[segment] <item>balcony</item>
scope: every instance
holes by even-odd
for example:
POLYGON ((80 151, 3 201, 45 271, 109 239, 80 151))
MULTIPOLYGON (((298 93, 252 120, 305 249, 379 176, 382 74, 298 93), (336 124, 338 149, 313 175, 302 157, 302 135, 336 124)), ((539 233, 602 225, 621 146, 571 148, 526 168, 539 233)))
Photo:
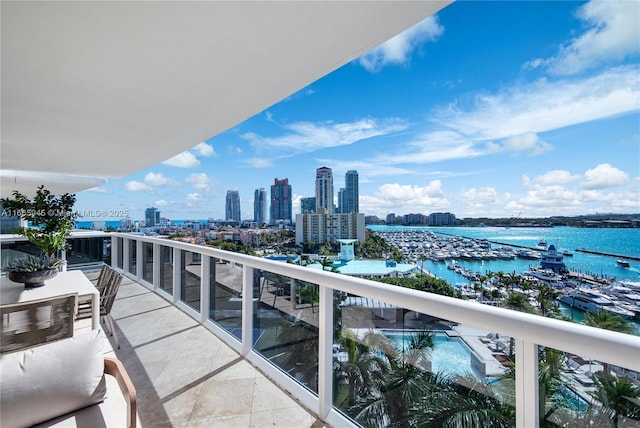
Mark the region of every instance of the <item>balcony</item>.
POLYGON ((117 325, 120 349, 114 349, 109 345, 107 354, 114 354, 122 361, 135 385, 138 396, 138 418, 141 427, 185 426, 224 426, 247 427, 282 426, 310 427, 317 421, 316 416, 299 404, 296 399, 278 387, 237 353, 198 322, 152 291, 131 279, 125 279, 122 284, 112 313, 117 325))
MULTIPOLYGON (((113 313, 124 347, 115 353, 124 361, 140 393, 140 418, 143 426, 155 426, 169 420, 175 425, 228 420, 243 426, 260 426, 267 415, 284 416, 276 424, 306 426, 321 422, 331 426, 378 426, 415 421, 441 421, 443 400, 466 408, 471 418, 487 412, 504 426, 537 427, 541 421, 579 426, 608 424, 609 415, 596 397, 598 377, 592 375, 599 370, 612 373, 610 379, 630 379, 636 386, 640 369, 640 338, 470 302, 200 246, 126 234, 112 234, 111 263, 133 281, 123 287, 113 313), (424 331, 437 346, 426 352, 413 352, 411 347, 385 348, 389 338, 416 345, 424 331), (356 374, 356 367, 369 358, 368 370, 356 374), (515 355, 513 367, 503 364, 510 354, 515 355), (459 354, 463 356, 462 370, 454 364, 459 354), (367 379, 367 374, 380 374, 380 379, 367 379), (452 348, 439 348, 444 343, 452 348)), ((618 426, 638 424, 637 416, 626 417, 621 410, 616 416, 618 426)))

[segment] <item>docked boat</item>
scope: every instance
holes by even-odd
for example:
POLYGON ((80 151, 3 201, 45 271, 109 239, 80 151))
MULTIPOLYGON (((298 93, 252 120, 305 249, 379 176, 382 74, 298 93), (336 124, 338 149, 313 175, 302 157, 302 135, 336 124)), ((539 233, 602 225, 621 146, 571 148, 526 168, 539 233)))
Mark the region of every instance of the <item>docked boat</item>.
POLYGON ((629 268, 630 266, 629 262, 627 261, 622 259, 618 259, 616 262, 617 266, 625 268, 629 268))
POLYGON ((547 241, 543 239, 541 239, 540 241, 539 239, 538 246, 541 247, 546 248, 547 244, 547 241))
POLYGON ((540 266, 544 269, 550 269, 556 272, 564 272, 568 270, 563 260, 563 255, 557 251, 555 245, 549 245, 547 252, 543 254, 540 262, 540 266))
POLYGON ((601 292, 606 295, 618 305, 635 313, 635 319, 640 319, 640 292, 634 290, 619 283, 601 289, 601 292))
POLYGON ((532 260, 540 260, 541 258, 540 254, 536 251, 532 250, 521 249, 516 252, 516 256, 521 259, 532 260))
POLYGON ((634 312, 623 308, 621 306, 617 305, 611 300, 600 293, 593 290, 581 288, 573 290, 566 294, 560 296, 559 301, 567 305, 586 312, 595 313, 604 310, 627 319, 631 319, 635 316, 634 312))

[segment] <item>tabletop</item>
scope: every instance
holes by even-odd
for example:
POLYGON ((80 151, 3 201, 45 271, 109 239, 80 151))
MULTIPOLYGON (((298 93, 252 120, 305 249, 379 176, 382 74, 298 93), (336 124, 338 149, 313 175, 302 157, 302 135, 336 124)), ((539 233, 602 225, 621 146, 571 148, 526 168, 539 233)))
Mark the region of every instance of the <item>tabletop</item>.
POLYGON ((53 278, 46 281, 44 286, 25 289, 24 284, 11 281, 6 277, 0 278, 0 304, 6 304, 26 302, 33 300, 44 299, 64 295, 70 293, 78 293, 78 297, 79 301, 91 299, 93 308, 92 317, 92 322, 93 328, 98 328, 99 312, 99 300, 100 296, 98 290, 82 271, 65 271, 59 273, 53 278))

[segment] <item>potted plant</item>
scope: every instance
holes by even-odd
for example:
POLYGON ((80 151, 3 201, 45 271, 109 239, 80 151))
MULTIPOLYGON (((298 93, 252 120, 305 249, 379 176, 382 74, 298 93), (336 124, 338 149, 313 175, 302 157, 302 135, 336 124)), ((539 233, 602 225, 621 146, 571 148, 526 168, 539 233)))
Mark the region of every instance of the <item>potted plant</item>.
POLYGON ((30 284, 44 285, 44 280, 52 277, 65 262, 59 259, 61 251, 66 249, 68 245, 66 240, 74 226, 74 220, 78 215, 71 210, 76 200, 75 195, 67 193, 59 196, 54 195, 41 184, 32 199, 17 191, 12 192, 13 198, 2 198, 3 215, 15 215, 31 223, 31 227, 16 227, 13 232, 23 236, 41 251, 41 256, 31 256, 11 262, 4 270, 8 272, 10 279, 19 282, 24 282, 26 287, 35 286, 30 284), (24 280, 25 277, 39 277, 45 275, 44 279, 24 280), (50 271, 46 274, 42 274, 43 271, 50 271))
POLYGON ((41 257, 30 255, 25 258, 21 258, 10 263, 5 269, 8 273, 8 277, 11 281, 24 283, 25 288, 33 288, 43 286, 46 280, 54 277, 58 273, 58 268, 64 264, 64 260, 59 259, 45 255, 41 257))

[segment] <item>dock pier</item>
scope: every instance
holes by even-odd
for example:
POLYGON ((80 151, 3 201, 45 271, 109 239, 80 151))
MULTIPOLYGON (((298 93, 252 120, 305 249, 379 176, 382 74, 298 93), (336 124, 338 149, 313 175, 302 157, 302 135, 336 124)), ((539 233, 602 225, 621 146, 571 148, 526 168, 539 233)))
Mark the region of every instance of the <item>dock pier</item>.
POLYGON ((608 256, 618 258, 631 260, 640 261, 640 257, 635 256, 621 255, 609 253, 594 251, 588 250, 583 248, 579 248, 574 251, 585 253, 604 256, 608 256))

